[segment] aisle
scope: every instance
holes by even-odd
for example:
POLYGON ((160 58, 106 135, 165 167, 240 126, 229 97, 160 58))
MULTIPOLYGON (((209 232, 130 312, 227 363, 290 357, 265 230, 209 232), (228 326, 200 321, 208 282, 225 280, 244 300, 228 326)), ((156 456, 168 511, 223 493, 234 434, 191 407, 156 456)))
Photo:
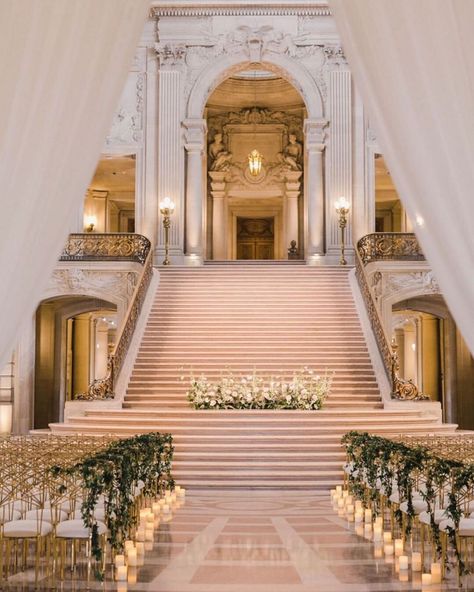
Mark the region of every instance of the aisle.
MULTIPOLYGON (((374 559, 372 545, 347 530, 347 523, 336 516, 331 507, 326 493, 317 495, 243 492, 238 494, 229 492, 217 495, 190 494, 169 523, 162 523, 155 537, 154 549, 146 553, 145 565, 138 569, 137 583, 117 584, 110 581, 90 583, 88 589, 127 592, 382 592, 421 590, 421 583, 400 583, 393 563, 386 563, 384 559, 374 559)), ((85 581, 69 581, 62 582, 60 589, 64 591, 86 589, 85 581)), ((458 589, 444 585, 422 589, 434 592, 458 589)), ((50 582, 42 581, 40 589, 53 589, 50 582)), ((21 585, 14 590, 28 590, 21 585)))

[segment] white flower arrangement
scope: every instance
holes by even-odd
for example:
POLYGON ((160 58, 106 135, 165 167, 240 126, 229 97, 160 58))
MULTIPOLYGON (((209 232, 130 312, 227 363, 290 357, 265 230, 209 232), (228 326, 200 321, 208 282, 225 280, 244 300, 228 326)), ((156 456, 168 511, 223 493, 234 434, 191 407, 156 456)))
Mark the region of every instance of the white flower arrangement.
POLYGON ((331 388, 332 378, 327 373, 323 376, 318 375, 306 367, 299 372, 295 372, 291 381, 287 382, 278 377, 267 380, 255 374, 237 377, 230 373, 222 377, 220 381, 212 383, 203 375, 197 378, 192 375, 187 396, 190 403, 195 409, 280 409, 317 410, 321 408, 331 388))

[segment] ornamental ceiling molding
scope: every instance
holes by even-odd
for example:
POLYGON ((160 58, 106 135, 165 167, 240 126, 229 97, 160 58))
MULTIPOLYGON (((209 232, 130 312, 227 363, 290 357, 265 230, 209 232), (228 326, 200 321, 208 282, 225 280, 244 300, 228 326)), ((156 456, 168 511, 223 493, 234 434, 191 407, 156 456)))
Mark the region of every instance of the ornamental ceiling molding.
POLYGON ((331 12, 328 6, 323 4, 310 5, 301 3, 295 3, 285 6, 276 4, 272 4, 260 6, 240 4, 237 3, 231 6, 219 5, 214 5, 164 6, 154 6, 151 10, 151 18, 184 16, 195 17, 218 16, 282 16, 327 17, 331 16, 331 12))

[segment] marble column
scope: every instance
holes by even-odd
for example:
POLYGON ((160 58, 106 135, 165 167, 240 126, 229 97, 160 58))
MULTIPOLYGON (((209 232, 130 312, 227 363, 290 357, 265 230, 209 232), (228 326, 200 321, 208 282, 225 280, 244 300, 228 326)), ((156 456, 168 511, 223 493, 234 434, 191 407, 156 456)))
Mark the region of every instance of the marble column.
POLYGON ((324 233, 324 222, 325 216, 324 207, 323 160, 326 120, 322 119, 307 119, 304 123, 305 145, 306 154, 305 165, 306 189, 306 209, 305 213, 306 227, 305 256, 308 263, 316 263, 320 256, 324 255, 325 238, 324 233))
POLYGON ((353 258, 352 235, 353 218, 354 214, 352 204, 352 186, 353 180, 352 171, 353 165, 352 142, 352 85, 351 74, 345 65, 329 72, 328 89, 328 110, 330 123, 327 153, 326 158, 326 185, 327 189, 326 212, 326 236, 327 258, 329 263, 337 264, 340 256, 340 232, 338 216, 335 210, 335 202, 343 195, 351 205, 345 234, 346 252, 347 258, 350 264, 353 258))
POLYGON ((202 263, 204 254, 203 235, 203 223, 204 191, 205 181, 204 177, 203 156, 206 143, 206 119, 188 119, 183 122, 185 133, 185 145, 187 157, 186 168, 185 231, 185 260, 189 265, 202 263))
POLYGON ((227 229, 225 211, 225 172, 212 171, 208 173, 211 180, 212 212, 212 258, 215 260, 223 260, 227 259, 226 245, 227 229))
MULTIPOLYGON (((183 189, 184 185, 183 164, 183 152, 181 135, 181 71, 172 69, 160 69, 159 74, 159 85, 158 142, 158 165, 157 170, 158 192, 157 207, 159 207, 159 202, 168 196, 175 202, 176 208, 172 216, 169 236, 169 242, 171 259, 182 256, 183 250, 183 228, 184 224, 183 189)), ((161 214, 158 214, 159 221, 158 228, 157 255, 160 261, 164 253, 164 232, 161 214)))

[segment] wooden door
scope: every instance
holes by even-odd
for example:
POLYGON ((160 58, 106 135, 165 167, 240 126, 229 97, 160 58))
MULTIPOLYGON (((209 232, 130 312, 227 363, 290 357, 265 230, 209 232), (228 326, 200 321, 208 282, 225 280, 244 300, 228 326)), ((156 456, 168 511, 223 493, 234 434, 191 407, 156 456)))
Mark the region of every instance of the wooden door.
POLYGON ((269 260, 274 259, 274 218, 247 218, 239 217, 237 220, 237 259, 248 260, 269 260))

